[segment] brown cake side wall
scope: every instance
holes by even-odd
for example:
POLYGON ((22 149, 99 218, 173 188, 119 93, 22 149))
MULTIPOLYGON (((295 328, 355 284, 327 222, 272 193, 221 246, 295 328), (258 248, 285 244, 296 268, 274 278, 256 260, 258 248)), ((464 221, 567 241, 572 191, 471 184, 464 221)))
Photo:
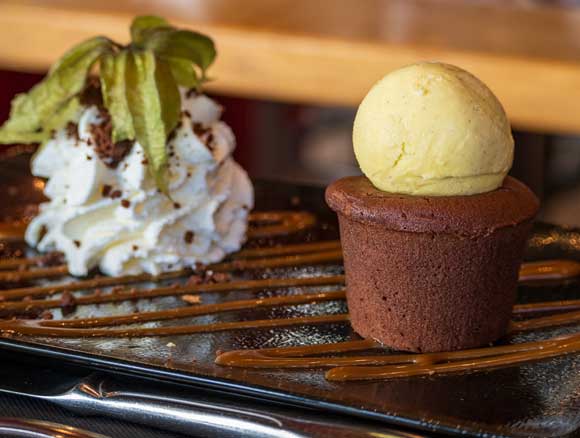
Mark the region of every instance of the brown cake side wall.
POLYGON ((359 223, 339 214, 339 218, 347 279, 348 303, 352 327, 363 337, 375 339, 386 345, 397 349, 418 352, 428 352, 454 350, 485 345, 504 335, 508 327, 516 297, 518 272, 531 223, 527 221, 514 226, 500 228, 487 235, 476 238, 466 238, 451 234, 441 234, 392 231, 379 224, 359 223))

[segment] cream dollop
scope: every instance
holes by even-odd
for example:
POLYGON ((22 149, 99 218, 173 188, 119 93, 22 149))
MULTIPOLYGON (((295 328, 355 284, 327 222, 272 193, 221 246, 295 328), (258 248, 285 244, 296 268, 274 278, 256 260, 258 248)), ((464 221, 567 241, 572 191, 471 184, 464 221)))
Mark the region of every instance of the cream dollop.
POLYGON ((96 266, 105 274, 115 276, 145 272, 153 274, 220 261, 226 254, 239 250, 245 239, 249 211, 253 206, 253 188, 247 174, 232 158, 236 138, 230 129, 221 119, 222 108, 206 95, 183 95, 181 121, 167 145, 170 151, 169 166, 169 198, 158 191, 148 171, 143 149, 136 141, 130 151, 115 168, 108 167, 95 151, 94 125, 102 124, 104 119, 96 106, 84 107, 78 125, 78 134, 62 128, 37 152, 32 161, 32 174, 48 179, 43 193, 51 200, 41 205, 39 214, 29 225, 25 235, 27 243, 41 251, 60 251, 64 253, 71 275, 83 276, 96 266))

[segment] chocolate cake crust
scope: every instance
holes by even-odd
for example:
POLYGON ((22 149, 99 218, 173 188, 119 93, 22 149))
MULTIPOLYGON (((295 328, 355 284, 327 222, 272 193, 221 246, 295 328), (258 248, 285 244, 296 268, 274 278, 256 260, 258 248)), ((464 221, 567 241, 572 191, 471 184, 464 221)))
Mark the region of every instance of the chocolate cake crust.
POLYGON ((374 187, 364 175, 339 179, 327 188, 326 199, 330 207, 343 215, 359 222, 382 225, 389 229, 410 232, 427 232, 455 234, 475 237, 488 234, 499 228, 516 225, 534 216, 539 208, 539 200, 522 182, 508 176, 501 187, 494 191, 470 196, 438 197, 411 196, 384 192, 374 187))
POLYGON ((507 179, 502 188, 490 193, 466 197, 418 198, 381 193, 362 177, 342 179, 327 188, 327 202, 338 213, 346 276, 348 305, 351 323, 355 331, 365 338, 371 338, 395 349, 418 352, 446 351, 482 346, 494 341, 506 333, 515 301, 519 268, 532 219, 538 208, 538 201, 528 188, 513 178, 507 179))

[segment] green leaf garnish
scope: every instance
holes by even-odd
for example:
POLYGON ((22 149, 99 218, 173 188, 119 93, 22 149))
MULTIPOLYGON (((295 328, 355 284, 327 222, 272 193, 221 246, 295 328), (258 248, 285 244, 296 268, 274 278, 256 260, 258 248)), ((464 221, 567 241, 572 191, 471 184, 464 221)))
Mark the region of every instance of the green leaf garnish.
POLYGON ((195 88, 199 86, 200 82, 198 78, 198 75, 190 61, 178 58, 164 58, 164 61, 168 64, 172 74, 174 78, 178 85, 183 87, 190 88, 195 88))
POLYGON ((139 16, 134 19, 131 25, 130 30, 131 38, 133 43, 138 44, 142 43, 144 36, 144 34, 152 29, 167 27, 170 27, 169 23, 162 17, 154 16, 139 16))
POLYGON ((163 120, 162 101, 157 87, 156 72, 156 62, 155 57, 151 51, 142 51, 138 52, 132 52, 128 60, 126 77, 127 85, 127 99, 131 113, 137 139, 144 149, 152 172, 158 186, 162 191, 167 192, 167 184, 164 177, 164 169, 167 162, 166 142, 167 134, 163 120))
POLYGON ((83 89, 87 77, 93 65, 102 54, 113 48, 110 40, 102 37, 96 37, 79 44, 65 54, 61 61, 53 67, 46 78, 41 82, 33 87, 28 93, 17 95, 13 101, 9 119, 0 129, 0 143, 11 143, 16 136, 23 142, 34 142, 48 134, 47 123, 50 118, 83 89))
POLYGON ((53 130, 61 129, 67 122, 78 119, 82 110, 78 97, 84 88, 94 66, 99 64, 99 73, 104 106, 110 114, 113 127, 112 138, 114 143, 126 140, 136 140, 142 145, 148 158, 149 169, 160 189, 167 193, 166 170, 168 155, 166 144, 168 136, 177 124, 180 116, 181 100, 178 86, 199 88, 202 83, 208 80, 206 72, 215 59, 216 53, 213 41, 205 35, 187 30, 179 30, 173 27, 163 18, 154 16, 135 17, 131 25, 131 43, 124 47, 105 37, 94 37, 75 46, 52 66, 44 80, 32 88, 28 93, 18 95, 13 99, 10 117, 0 128, 0 143, 39 143, 47 140, 53 130))
POLYGON ((128 50, 122 50, 116 54, 105 54, 101 60, 100 69, 100 78, 102 94, 104 103, 110 114, 113 127, 112 135, 112 139, 114 143, 125 140, 135 138, 135 132, 131 114, 127 100, 125 79, 128 54, 128 50))
POLYGON ((143 43, 146 48, 152 49, 160 58, 176 58, 191 62, 199 68, 201 72, 201 83, 205 80, 207 68, 213 63, 216 55, 216 51, 212 40, 206 36, 195 32, 185 30, 163 29, 158 29, 148 35, 143 43))
POLYGON ((155 68, 155 78, 161 106, 162 118, 164 125, 165 131, 168 135, 177 126, 181 113, 181 98, 177 84, 173 77, 172 72, 168 64, 164 61, 160 59, 156 59, 155 68))

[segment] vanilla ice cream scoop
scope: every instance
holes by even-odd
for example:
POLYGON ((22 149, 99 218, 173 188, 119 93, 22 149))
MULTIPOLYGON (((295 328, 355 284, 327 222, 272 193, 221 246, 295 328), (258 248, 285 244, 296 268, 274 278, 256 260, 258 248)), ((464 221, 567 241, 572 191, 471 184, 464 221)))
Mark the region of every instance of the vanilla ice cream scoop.
POLYGON ((513 162, 514 143, 506 114, 499 101, 485 84, 468 72, 452 65, 432 62, 426 62, 408 66, 390 73, 378 82, 368 93, 359 107, 354 124, 353 133, 354 151, 361 170, 378 189, 388 192, 413 195, 440 196, 470 195, 491 191, 500 187, 513 162))

